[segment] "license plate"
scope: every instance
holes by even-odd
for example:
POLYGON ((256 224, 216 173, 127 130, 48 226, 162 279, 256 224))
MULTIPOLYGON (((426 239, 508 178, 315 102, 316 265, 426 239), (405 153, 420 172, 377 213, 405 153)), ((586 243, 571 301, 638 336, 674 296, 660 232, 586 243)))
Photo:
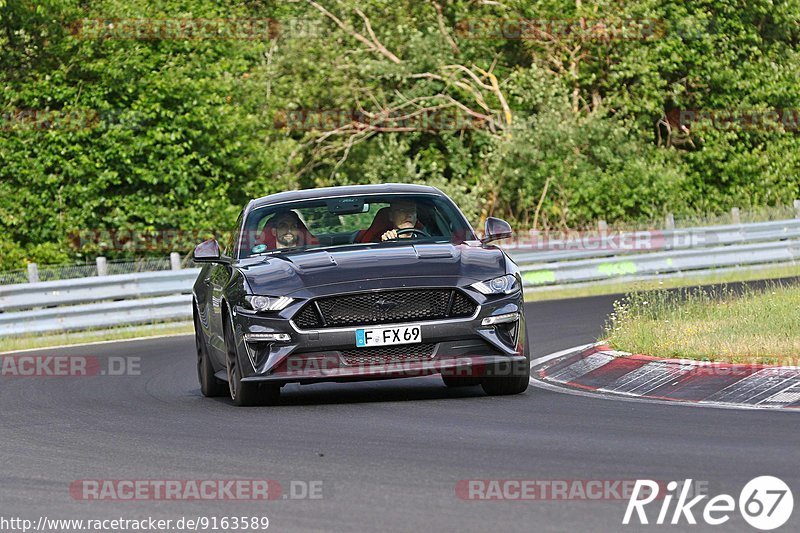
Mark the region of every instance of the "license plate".
POLYGON ((390 345, 404 344, 421 343, 421 327, 417 325, 410 326, 388 327, 356 329, 356 347, 366 347, 390 345))

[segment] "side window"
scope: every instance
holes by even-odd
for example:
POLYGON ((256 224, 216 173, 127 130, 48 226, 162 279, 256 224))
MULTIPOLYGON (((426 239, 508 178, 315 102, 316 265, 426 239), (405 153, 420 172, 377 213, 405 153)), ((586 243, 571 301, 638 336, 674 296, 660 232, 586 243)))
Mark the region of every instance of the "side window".
POLYGON ((238 217, 235 227, 229 234, 227 241, 224 243, 225 253, 237 259, 239 254, 238 245, 241 235, 244 211, 242 211, 238 217))
POLYGON ((450 236, 451 231, 437 206, 427 207, 426 205, 422 210, 420 218, 424 225, 428 228, 428 232, 432 235, 441 236, 450 236))
POLYGON ((268 214, 260 218, 256 227, 256 231, 261 233, 264 229, 268 221, 272 218, 272 214, 268 214))

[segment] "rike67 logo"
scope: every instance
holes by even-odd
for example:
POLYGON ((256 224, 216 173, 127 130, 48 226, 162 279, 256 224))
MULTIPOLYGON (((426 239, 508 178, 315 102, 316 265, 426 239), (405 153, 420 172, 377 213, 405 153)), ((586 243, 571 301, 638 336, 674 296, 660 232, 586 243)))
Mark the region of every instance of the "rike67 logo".
MULTIPOLYGON (((625 526, 631 524, 634 517, 643 525, 650 524, 645 508, 649 504, 659 499, 661 504, 655 523, 659 525, 680 523, 697 524, 696 512, 707 525, 720 525, 728 522, 732 513, 736 511, 737 503, 733 496, 726 494, 718 495, 701 504, 709 495, 704 494, 695 496, 689 499, 692 489, 692 479, 687 479, 682 484, 672 481, 667 484, 665 494, 659 494, 659 483, 651 480, 637 480, 622 522, 625 526), (675 506, 671 509, 672 503, 677 495, 675 506)), ((781 479, 771 476, 760 476, 749 481, 740 492, 738 499, 738 509, 745 521, 753 527, 760 530, 773 530, 785 524, 791 518, 794 503, 791 490, 781 479)))

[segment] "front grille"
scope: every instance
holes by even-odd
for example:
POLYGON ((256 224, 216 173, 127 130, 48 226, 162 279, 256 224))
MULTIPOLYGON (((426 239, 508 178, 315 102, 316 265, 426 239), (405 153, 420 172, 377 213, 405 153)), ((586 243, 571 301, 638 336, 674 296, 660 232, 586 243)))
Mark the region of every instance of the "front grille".
POLYGON ((475 302, 458 289, 411 289, 405 290, 379 291, 321 298, 306 304, 294 317, 295 324, 301 328, 321 328, 394 323, 421 320, 431 320, 468 317, 473 315, 477 307, 475 302))
POLYGON ((394 346, 387 346, 371 348, 361 348, 345 350, 340 351, 343 361, 346 365, 365 365, 388 364, 404 362, 415 362, 428 360, 432 357, 436 344, 434 343, 425 343, 421 344, 417 344, 394 346))
POLYGON ((320 327, 321 321, 315 305, 312 302, 302 308, 301 311, 295 315, 294 320, 296 325, 302 328, 311 328, 320 327))
POLYGON ((476 304, 469 298, 460 291, 454 291, 454 296, 452 308, 452 316, 470 316, 475 312, 476 304))

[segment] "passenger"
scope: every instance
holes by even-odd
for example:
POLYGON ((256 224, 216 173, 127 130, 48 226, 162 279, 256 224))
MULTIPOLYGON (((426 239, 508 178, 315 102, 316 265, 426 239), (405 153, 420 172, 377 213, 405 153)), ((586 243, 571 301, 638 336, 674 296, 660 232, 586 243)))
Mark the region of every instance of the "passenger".
POLYGON ((309 231, 303 223, 298 215, 293 211, 279 211, 265 224, 260 241, 270 249, 281 249, 320 244, 319 242, 309 231))

